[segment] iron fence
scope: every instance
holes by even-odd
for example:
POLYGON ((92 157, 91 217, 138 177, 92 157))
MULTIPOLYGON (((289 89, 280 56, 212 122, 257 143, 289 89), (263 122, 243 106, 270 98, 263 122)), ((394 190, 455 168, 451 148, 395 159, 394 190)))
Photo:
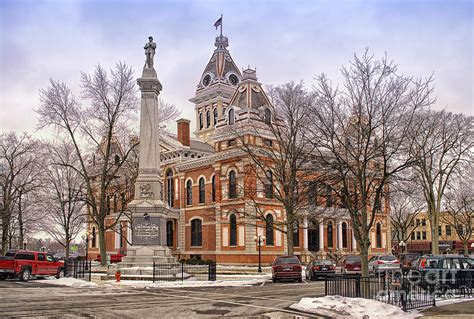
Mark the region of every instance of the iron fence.
POLYGON ((89 281, 91 281, 91 261, 83 259, 79 259, 69 260, 65 261, 65 276, 68 277, 72 277, 77 279, 81 279, 89 281))
POLYGON ((158 263, 154 262, 153 265, 153 273, 152 271, 153 282, 158 281, 183 281, 187 280, 210 281, 215 281, 217 276, 216 273, 216 263, 205 264, 203 265, 198 265, 182 263, 178 262, 174 263, 158 263))

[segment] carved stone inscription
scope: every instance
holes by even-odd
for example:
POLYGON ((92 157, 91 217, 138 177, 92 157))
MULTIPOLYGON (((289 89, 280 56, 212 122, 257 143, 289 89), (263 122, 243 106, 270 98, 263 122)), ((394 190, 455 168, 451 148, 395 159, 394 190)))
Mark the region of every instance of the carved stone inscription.
POLYGON ((147 218, 141 217, 133 217, 132 244, 135 245, 160 245, 160 226, 161 218, 157 217, 151 217, 147 218))

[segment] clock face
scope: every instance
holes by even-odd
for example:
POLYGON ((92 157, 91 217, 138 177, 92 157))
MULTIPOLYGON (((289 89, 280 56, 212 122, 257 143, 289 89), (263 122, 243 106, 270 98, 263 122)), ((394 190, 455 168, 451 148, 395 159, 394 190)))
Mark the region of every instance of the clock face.
POLYGON ((211 76, 208 74, 203 78, 202 83, 204 86, 208 86, 210 84, 211 80, 211 76))
POLYGON ((239 83, 239 79, 238 78, 235 74, 231 74, 229 77, 229 82, 233 85, 235 86, 236 85, 239 83))

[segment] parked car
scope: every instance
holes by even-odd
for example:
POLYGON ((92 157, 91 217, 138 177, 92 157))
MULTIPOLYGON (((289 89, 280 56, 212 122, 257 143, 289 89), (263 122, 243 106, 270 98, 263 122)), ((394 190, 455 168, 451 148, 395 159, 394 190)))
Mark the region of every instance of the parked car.
POLYGON ((361 273, 361 259, 360 255, 347 255, 343 260, 341 266, 341 272, 344 274, 356 274, 361 273))
POLYGON ((272 265, 272 281, 277 282, 282 279, 290 279, 295 280, 302 283, 302 269, 301 264, 299 260, 296 256, 288 255, 280 256, 276 257, 272 265))
POLYGON ((0 257, 0 280, 4 280, 8 278, 18 278, 23 281, 28 281, 31 276, 56 276, 56 278, 64 277, 65 273, 64 262, 56 260, 51 254, 40 252, 25 250, 19 250, 17 251, 12 251, 7 253, 5 257, 0 257))
POLYGON ((391 255, 377 255, 372 257, 369 261, 368 265, 369 271, 376 275, 390 271, 393 271, 400 270, 400 262, 395 256, 391 255))
POLYGON ((412 267, 413 263, 420 257, 420 254, 418 253, 401 253, 398 258, 400 262, 402 271, 405 273, 409 271, 412 267))
POLYGON ((468 257, 461 255, 427 255, 419 258, 417 264, 412 267, 409 274, 410 279, 418 283, 423 286, 427 286, 433 284, 437 290, 445 291, 446 289, 453 288, 459 288, 463 286, 470 288, 474 287, 474 260, 468 257))
POLYGON ((314 280, 318 278, 323 278, 330 277, 335 275, 335 267, 334 263, 330 260, 324 259, 316 259, 312 261, 306 266, 305 273, 306 280, 307 279, 314 280))

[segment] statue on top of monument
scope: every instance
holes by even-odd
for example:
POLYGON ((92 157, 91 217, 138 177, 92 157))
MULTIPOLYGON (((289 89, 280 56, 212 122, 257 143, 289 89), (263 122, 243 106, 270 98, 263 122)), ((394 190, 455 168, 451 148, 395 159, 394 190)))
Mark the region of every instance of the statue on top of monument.
POLYGON ((156 45, 155 41, 154 43, 153 41, 153 37, 151 36, 147 38, 149 39, 149 42, 144 45, 145 52, 146 58, 145 64, 145 68, 153 68, 154 61, 153 61, 155 53, 156 45))

